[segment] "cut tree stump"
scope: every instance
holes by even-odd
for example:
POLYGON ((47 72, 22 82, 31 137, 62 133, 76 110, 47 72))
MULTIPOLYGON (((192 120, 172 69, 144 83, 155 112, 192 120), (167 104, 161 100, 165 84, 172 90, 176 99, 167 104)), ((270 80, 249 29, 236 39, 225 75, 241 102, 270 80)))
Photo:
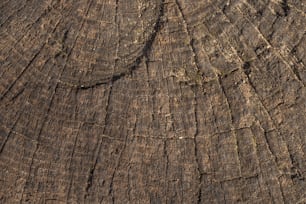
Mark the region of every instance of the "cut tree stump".
POLYGON ((0 203, 295 203, 306 204, 306 0, 81 0, 0 0, 0 203))

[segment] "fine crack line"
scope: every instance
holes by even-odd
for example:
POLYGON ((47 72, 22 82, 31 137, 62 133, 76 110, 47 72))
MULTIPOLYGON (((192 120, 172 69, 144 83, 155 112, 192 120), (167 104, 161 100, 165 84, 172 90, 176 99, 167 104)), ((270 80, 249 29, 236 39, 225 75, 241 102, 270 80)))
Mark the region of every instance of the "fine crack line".
POLYGON ((99 81, 92 84, 86 84, 76 85, 67 83, 66 85, 68 85, 78 89, 89 89, 97 86, 104 85, 109 83, 113 83, 118 80, 133 72, 134 70, 138 68, 141 63, 143 59, 143 58, 148 57, 152 50, 152 46, 158 33, 159 33, 162 28, 163 23, 162 19, 164 15, 164 8, 165 0, 161 0, 159 10, 160 11, 153 29, 153 32, 150 37, 145 44, 143 49, 142 50, 142 54, 138 57, 137 57, 135 61, 129 65, 127 65, 129 71, 125 71, 120 73, 115 74, 110 77, 102 79, 99 81))
POLYGON ((204 174, 202 169, 201 168, 201 164, 198 153, 199 152, 198 147, 197 139, 199 135, 199 127, 198 114, 198 110, 197 108, 198 104, 195 87, 191 89, 194 94, 194 109, 195 127, 195 132, 193 138, 194 146, 194 150, 195 162, 196 162, 199 179, 198 189, 197 196, 197 202, 198 204, 202 203, 202 184, 203 176, 204 174))
POLYGON ((186 20, 186 18, 183 12, 183 10, 179 2, 177 1, 179 0, 175 0, 175 2, 177 6, 183 21, 184 27, 188 36, 189 44, 189 46, 193 54, 193 57, 195 65, 197 69, 197 72, 200 72, 200 65, 198 56, 195 50, 194 43, 194 38, 192 37, 190 29, 186 20))
MULTIPOLYGON (((89 196, 89 192, 92 186, 93 176, 95 172, 99 157, 100 153, 101 153, 103 140, 104 137, 101 137, 99 141, 96 149, 96 153, 93 166, 91 168, 88 175, 87 184, 85 190, 84 201, 89 196)), ((110 116, 109 109, 112 93, 113 85, 111 82, 109 85, 109 89, 107 101, 106 108, 105 107, 106 112, 105 119, 104 118, 105 124, 103 128, 102 134, 105 135, 106 128, 106 124, 108 121, 110 116)))
POLYGON ((35 60, 39 55, 43 49, 45 47, 46 43, 44 43, 39 50, 33 57, 27 65, 21 72, 13 82, 0 97, 0 101, 4 100, 3 99, 11 90, 19 80, 26 72, 33 63, 35 60))
POLYGON ((12 133, 14 133, 14 131, 13 131, 22 115, 24 110, 22 111, 21 111, 16 119, 15 123, 13 125, 10 129, 9 127, 9 133, 8 133, 0 147, 0 156, 3 151, 12 133))
MULTIPOLYGON (((250 86, 253 90, 256 96, 256 97, 266 113, 268 117, 273 124, 273 126, 276 130, 278 135, 280 135, 282 139, 284 139, 283 138, 277 127, 275 122, 266 106, 264 103, 264 102, 260 96, 261 95, 257 92, 256 88, 252 82, 248 73, 251 70, 248 70, 248 66, 250 66, 249 62, 245 62, 243 66, 244 66, 243 72, 244 71, 247 78, 250 86)), ((237 55, 239 60, 243 63, 243 61, 237 53, 237 55)), ((228 18, 226 14, 223 13, 223 15, 227 18, 228 18)), ((286 146, 288 152, 288 146, 286 146)))
MULTIPOLYGON (((73 163, 73 158, 75 154, 75 151, 77 143, 81 128, 83 127, 84 123, 80 123, 82 124, 79 124, 78 129, 76 135, 74 139, 74 143, 72 152, 70 156, 69 167, 69 171, 71 171, 72 161, 73 163)), ((72 170, 70 178, 69 187, 67 195, 66 202, 68 202, 70 195, 72 187, 73 180, 74 174, 72 170)), ((78 97, 78 91, 76 91, 75 94, 75 104, 77 104, 78 99, 77 95, 78 97)), ((77 111, 77 106, 75 106, 74 111, 74 119, 76 119, 77 111)))
POLYGON ((242 175, 241 168, 242 170, 241 165, 241 161, 239 155, 238 141, 237 136, 236 130, 235 130, 233 122, 234 122, 233 116, 232 109, 231 105, 228 99, 229 98, 225 90, 225 88, 222 81, 222 80, 220 75, 218 81, 222 92, 225 97, 226 104, 227 104, 230 116, 230 120, 231 124, 230 125, 232 130, 233 128, 233 133, 235 137, 236 143, 236 144, 237 149, 236 150, 238 159, 239 167, 239 174, 242 175))
POLYGON ((265 37, 264 35, 252 21, 246 16, 244 14, 238 6, 237 9, 240 13, 241 13, 243 17, 258 33, 261 38, 262 39, 263 39, 267 46, 267 48, 271 48, 271 50, 274 54, 274 55, 278 57, 280 61, 284 63, 288 69, 293 75, 294 78, 304 87, 305 87, 305 85, 303 81, 301 81, 299 75, 298 76, 294 70, 293 70, 291 65, 289 64, 285 58, 287 58, 287 57, 280 53, 276 51, 276 48, 271 44, 270 40, 265 37))
POLYGON ((23 189, 20 201, 22 203, 23 198, 25 189, 27 183, 30 178, 32 170, 32 167, 34 163, 34 158, 40 146, 40 141, 41 135, 45 126, 46 125, 49 113, 51 110, 52 104, 53 106, 53 101, 55 97, 57 88, 58 88, 58 82, 55 86, 55 87, 48 105, 48 108, 45 115, 41 126, 38 133, 36 140, 37 143, 36 144, 35 149, 32 155, 30 164, 29 168, 29 172, 24 186, 23 189))
MULTIPOLYGON (((65 62, 62 73, 63 73, 67 66, 68 62, 69 58, 70 60, 71 55, 73 52, 79 38, 80 34, 84 27, 85 23, 85 21, 89 13, 89 11, 91 8, 93 4, 93 0, 91 0, 88 5, 85 12, 85 16, 82 20, 81 24, 78 30, 73 43, 71 48, 66 57, 65 62)), ((64 49, 65 45, 64 44, 68 34, 69 30, 67 30, 64 34, 62 41, 62 45, 64 49)), ((62 76, 60 76, 59 79, 61 79, 62 76)), ((60 80, 58 81, 60 82, 60 80)))

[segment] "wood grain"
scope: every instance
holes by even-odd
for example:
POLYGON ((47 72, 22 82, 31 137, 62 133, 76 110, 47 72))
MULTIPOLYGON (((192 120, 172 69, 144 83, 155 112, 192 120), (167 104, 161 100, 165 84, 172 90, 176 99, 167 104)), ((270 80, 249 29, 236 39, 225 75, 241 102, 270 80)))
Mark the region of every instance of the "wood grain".
POLYGON ((306 203, 306 88, 306 1, 289 0, 137 0, 133 1, 113 0, 86 0, 82 1, 62 0, 1 0, 0 5, 0 203, 306 203))

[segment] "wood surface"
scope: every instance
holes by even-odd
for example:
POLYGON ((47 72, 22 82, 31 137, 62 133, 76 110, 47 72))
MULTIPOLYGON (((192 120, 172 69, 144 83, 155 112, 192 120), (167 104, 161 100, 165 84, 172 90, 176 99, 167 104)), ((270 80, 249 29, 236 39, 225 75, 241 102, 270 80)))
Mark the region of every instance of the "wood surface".
POLYGON ((37 0, 0 0, 0 203, 209 203, 306 203, 306 0, 37 0))

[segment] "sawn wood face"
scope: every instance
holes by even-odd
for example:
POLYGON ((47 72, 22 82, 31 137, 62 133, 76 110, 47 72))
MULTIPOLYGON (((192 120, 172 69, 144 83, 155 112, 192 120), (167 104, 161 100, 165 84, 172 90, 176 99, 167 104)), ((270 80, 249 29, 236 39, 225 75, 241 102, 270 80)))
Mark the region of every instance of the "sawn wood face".
POLYGON ((306 2, 291 0, 128 0, 86 0, 82 1, 62 0, 0 0, 0 203, 306 203, 306 89, 306 2))

